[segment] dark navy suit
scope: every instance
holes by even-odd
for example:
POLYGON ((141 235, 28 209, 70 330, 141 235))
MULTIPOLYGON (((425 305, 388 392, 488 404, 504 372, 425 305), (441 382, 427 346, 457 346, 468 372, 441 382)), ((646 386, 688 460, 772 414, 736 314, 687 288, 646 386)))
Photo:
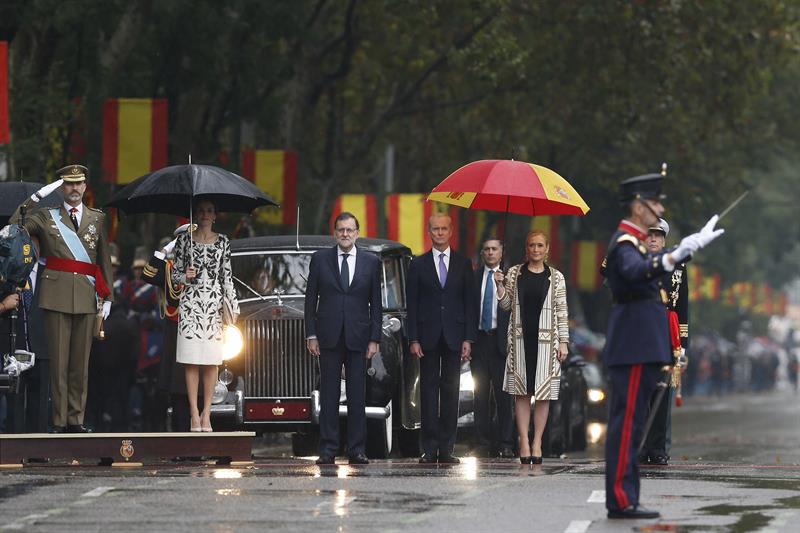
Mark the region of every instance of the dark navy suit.
POLYGON ((467 258, 451 249, 445 287, 441 286, 432 251, 413 259, 407 277, 408 337, 411 342, 420 342, 424 355, 420 360, 421 423, 421 445, 424 453, 432 457, 452 455, 457 429, 460 374, 460 355, 463 341, 476 341, 477 317, 474 275, 471 263, 467 258))
MULTIPOLYGON (((510 312, 499 307, 496 297, 493 298, 496 309, 496 329, 486 331, 481 328, 482 310, 481 285, 485 285, 484 274, 486 270, 485 266, 475 270, 475 276, 478 329, 477 341, 473 348, 470 364, 474 383, 474 413, 477 445, 492 445, 497 448, 513 448, 513 428, 510 395, 502 389, 507 353, 507 336, 510 312), (491 432, 490 390, 492 386, 494 391, 497 410, 498 432, 491 432)), ((496 286, 493 284, 493 295, 496 296, 496 286)), ((494 280, 490 278, 490 283, 495 284, 494 280)))
POLYGON ((339 422, 338 411, 342 365, 345 365, 348 415, 348 453, 351 457, 365 452, 366 427, 365 402, 366 352, 370 341, 379 342, 381 334, 381 294, 380 261, 376 256, 355 247, 356 252, 355 267, 349 287, 343 286, 340 275, 338 246, 314 252, 310 263, 305 303, 305 324, 307 337, 317 336, 320 347, 320 456, 335 456, 339 446, 339 422))
POLYGON ((661 260, 665 252, 648 253, 643 241, 647 234, 624 220, 610 242, 606 259, 601 270, 612 293, 614 305, 610 313, 606 344, 603 355, 612 388, 606 443, 606 505, 609 510, 620 510, 639 504, 639 473, 636 449, 641 439, 651 396, 661 375, 660 368, 671 361, 667 315, 660 293, 659 279, 665 273, 661 260))

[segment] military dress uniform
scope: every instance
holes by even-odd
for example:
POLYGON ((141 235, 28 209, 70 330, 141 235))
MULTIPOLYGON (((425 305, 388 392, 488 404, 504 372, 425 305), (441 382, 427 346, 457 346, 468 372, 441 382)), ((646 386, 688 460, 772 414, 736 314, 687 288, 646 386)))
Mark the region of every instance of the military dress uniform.
MULTIPOLYGON (((670 346, 673 353, 673 361, 681 353, 676 353, 673 338, 677 337, 681 348, 684 352, 688 351, 689 339, 688 320, 689 316, 688 278, 686 261, 676 265, 674 271, 663 274, 660 279, 659 283, 662 299, 666 299, 666 307, 668 316, 674 312, 678 330, 676 336, 672 329, 672 322, 670 322, 670 346)), ((657 408, 650 431, 647 436, 640 462, 666 465, 669 460, 669 444, 672 398, 672 394, 665 394, 658 406, 650 405, 657 408)), ((674 391, 675 383, 671 383, 670 392, 674 391)))
MULTIPOLYGON (((80 216, 70 214, 66 204, 56 209, 38 209, 26 217, 24 225, 31 235, 38 237, 41 255, 47 261, 37 287, 39 307, 43 310, 45 335, 50 356, 51 387, 54 430, 86 431, 83 426, 87 392, 89 353, 101 300, 113 301, 106 282, 112 283, 112 270, 105 224, 105 215, 102 211, 82 205, 80 216), (73 226, 78 221, 77 231, 73 226)), ((87 169, 80 165, 70 165, 57 171, 57 177, 71 183, 85 181, 87 169)), ((15 212, 11 220, 18 223, 22 207, 31 207, 31 200, 27 200, 15 212)))
MULTIPOLYGON (((660 294, 659 280, 666 271, 663 265, 664 255, 668 252, 649 253, 645 244, 647 231, 624 219, 611 239, 601 271, 612 294, 614 303, 609 318, 606 343, 603 354, 612 390, 610 401, 605 453, 606 457, 606 506, 612 518, 628 512, 635 512, 639 504, 639 478, 637 446, 641 439, 651 397, 661 375, 662 366, 671 362, 667 313, 660 294)), ((639 198, 660 198, 660 173, 628 179, 622 185, 624 201, 639 198)))

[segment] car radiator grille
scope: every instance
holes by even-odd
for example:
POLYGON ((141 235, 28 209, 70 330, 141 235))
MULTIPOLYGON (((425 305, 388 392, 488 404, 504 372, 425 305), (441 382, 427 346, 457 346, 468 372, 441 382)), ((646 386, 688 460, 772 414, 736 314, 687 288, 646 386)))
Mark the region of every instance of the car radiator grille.
POLYGON ((246 321, 244 326, 245 392, 246 397, 309 397, 318 380, 318 361, 307 352, 305 344, 305 331, 303 319, 283 319, 281 320, 268 320, 246 321))

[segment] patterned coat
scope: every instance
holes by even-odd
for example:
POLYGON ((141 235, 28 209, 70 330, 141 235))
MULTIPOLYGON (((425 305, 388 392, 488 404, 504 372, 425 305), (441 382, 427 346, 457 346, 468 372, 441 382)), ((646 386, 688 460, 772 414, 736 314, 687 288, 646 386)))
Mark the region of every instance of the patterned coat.
MULTIPOLYGON (((550 278, 545 299, 539 321, 539 338, 534 393, 535 400, 557 400, 559 395, 561 367, 558 357, 559 343, 569 341, 568 314, 565 280, 563 274, 555 268, 546 265, 550 270, 550 278)), ((518 278, 522 268, 528 268, 525 263, 510 268, 504 280, 505 292, 499 303, 502 308, 511 311, 507 335, 508 349, 504 379, 503 390, 514 395, 528 395, 527 378, 521 304, 518 292, 518 278)))

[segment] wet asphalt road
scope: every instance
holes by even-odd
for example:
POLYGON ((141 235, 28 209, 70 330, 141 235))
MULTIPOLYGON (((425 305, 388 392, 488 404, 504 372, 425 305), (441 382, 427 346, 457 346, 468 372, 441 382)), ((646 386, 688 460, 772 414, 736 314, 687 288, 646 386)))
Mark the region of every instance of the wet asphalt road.
POLYGON ((669 467, 646 467, 642 488, 642 503, 662 511, 662 520, 627 522, 606 520, 603 499, 603 469, 601 443, 592 444, 586 453, 559 459, 545 459, 545 465, 532 470, 510 460, 466 458, 459 466, 427 467, 410 460, 375 461, 366 467, 315 467, 310 460, 291 459, 286 441, 256 443, 255 465, 244 468, 223 468, 208 464, 169 464, 121 470, 104 467, 55 465, 0 471, 0 530, 47 531, 383 531, 545 531, 798 531, 800 527, 800 414, 798 398, 785 392, 761 396, 734 396, 717 399, 692 399, 675 411, 673 461, 669 467))

